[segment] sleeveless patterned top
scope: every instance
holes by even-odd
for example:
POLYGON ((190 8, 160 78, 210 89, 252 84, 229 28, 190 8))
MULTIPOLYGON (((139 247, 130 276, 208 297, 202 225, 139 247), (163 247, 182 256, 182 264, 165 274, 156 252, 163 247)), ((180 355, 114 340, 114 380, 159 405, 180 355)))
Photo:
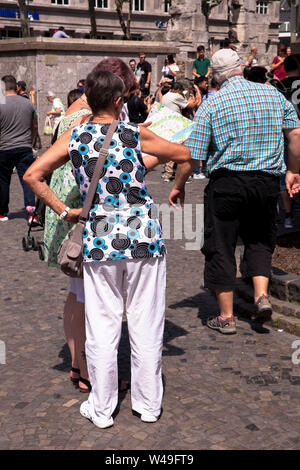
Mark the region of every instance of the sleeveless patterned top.
MULTIPOLYGON (((141 157, 139 127, 135 124, 121 121, 114 134, 109 149, 109 154, 105 162, 83 236, 83 250, 84 262, 95 262, 111 260, 148 258, 164 256, 165 248, 157 210, 153 200, 146 187, 144 178, 146 170, 141 157)), ((98 157, 100 149, 103 143, 110 124, 104 124, 89 122, 75 127, 72 132, 69 147, 69 153, 76 181, 81 194, 82 202, 84 202, 98 157)))

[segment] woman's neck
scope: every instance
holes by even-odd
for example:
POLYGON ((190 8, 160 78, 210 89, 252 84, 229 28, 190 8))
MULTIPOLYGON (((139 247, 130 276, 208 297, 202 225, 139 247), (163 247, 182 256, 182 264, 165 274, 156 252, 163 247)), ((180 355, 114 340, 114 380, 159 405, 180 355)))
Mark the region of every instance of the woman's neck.
POLYGON ((109 123, 113 122, 117 118, 115 114, 111 112, 103 112, 93 116, 93 122, 104 123, 109 123))

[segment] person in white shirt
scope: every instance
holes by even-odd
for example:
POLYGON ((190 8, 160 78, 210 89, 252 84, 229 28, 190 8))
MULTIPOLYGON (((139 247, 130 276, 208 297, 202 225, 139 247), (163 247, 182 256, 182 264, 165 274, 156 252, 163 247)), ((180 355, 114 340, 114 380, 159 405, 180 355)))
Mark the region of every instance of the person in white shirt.
MULTIPOLYGON (((174 111, 182 115, 182 110, 189 108, 193 108, 196 104, 194 95, 189 97, 188 101, 184 96, 184 88, 182 84, 177 82, 173 84, 171 90, 164 94, 161 100, 161 104, 174 111)), ((173 177, 174 169, 174 162, 170 161, 165 164, 164 170, 164 174, 163 176, 164 182, 168 182, 172 181, 173 177)))
POLYGON ((179 68, 176 63, 174 59, 172 54, 166 55, 164 68, 162 68, 162 75, 161 82, 166 80, 167 79, 174 81, 175 81, 177 72, 179 72, 179 68))
POLYGON ((53 134, 55 130, 61 119, 65 113, 64 106, 61 100, 61 99, 56 97, 54 92, 50 91, 49 91, 47 95, 47 98, 50 103, 52 103, 52 107, 51 110, 47 114, 49 117, 54 119, 53 134))
POLYGON ((163 106, 165 106, 174 111, 181 114, 183 109, 195 107, 195 102, 194 97, 190 97, 188 101, 184 96, 184 86, 180 83, 174 83, 170 91, 163 95, 161 102, 163 106))

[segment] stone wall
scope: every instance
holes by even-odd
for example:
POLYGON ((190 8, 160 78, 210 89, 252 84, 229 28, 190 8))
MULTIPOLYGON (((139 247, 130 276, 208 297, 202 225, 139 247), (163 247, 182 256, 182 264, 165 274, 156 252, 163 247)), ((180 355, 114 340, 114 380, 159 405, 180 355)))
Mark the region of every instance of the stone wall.
MULTIPOLYGON (((95 65, 103 59, 108 57, 115 56, 119 57, 127 63, 132 57, 138 61, 138 53, 143 50, 152 66, 151 92, 155 92, 157 84, 161 77, 161 71, 166 54, 175 54, 179 51, 174 47, 164 43, 124 41, 114 41, 113 45, 110 41, 74 39, 29 38, 20 40, 16 39, 1 41, 0 60, 0 76, 11 74, 15 76, 17 80, 24 80, 29 90, 32 85, 36 90, 37 110, 39 118, 39 128, 41 134, 43 128, 46 115, 51 106, 46 97, 49 90, 55 92, 57 97, 61 98, 65 106, 67 106, 67 95, 69 91, 75 88, 79 79, 85 78, 95 65)), ((44 143, 48 138, 43 138, 44 143)))

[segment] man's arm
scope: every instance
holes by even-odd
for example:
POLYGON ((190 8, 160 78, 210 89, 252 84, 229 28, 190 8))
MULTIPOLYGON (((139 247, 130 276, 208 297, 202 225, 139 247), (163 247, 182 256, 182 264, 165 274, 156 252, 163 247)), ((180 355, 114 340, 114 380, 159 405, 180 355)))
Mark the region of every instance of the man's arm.
POLYGON ((196 127, 184 145, 190 149, 192 159, 179 163, 176 171, 175 184, 169 195, 169 203, 175 207, 179 198, 180 204, 184 205, 184 186, 188 178, 192 173, 196 166, 198 160, 207 160, 208 151, 212 135, 211 116, 205 104, 199 108, 194 118, 194 122, 196 123, 196 127))
POLYGON ((300 169, 300 128, 295 128, 293 129, 285 129, 284 132, 288 140, 288 159, 286 179, 286 188, 288 192, 290 197, 299 192, 300 190, 300 177, 299 173, 300 169))
POLYGON ((211 74, 211 67, 208 67, 207 73, 206 73, 205 77, 209 77, 211 74))
POLYGON ((172 206, 176 207, 178 198, 182 207, 184 205, 185 191, 185 184, 190 175, 192 174, 196 166, 197 161, 192 159, 183 163, 177 164, 176 174, 175 181, 174 185, 169 195, 168 201, 172 206))
POLYGON ((192 69, 192 73, 195 77, 199 77, 201 76, 197 73, 195 68, 192 69))
POLYGON ((153 72, 149 71, 147 75, 147 79, 145 84, 145 88, 148 88, 150 85, 151 77, 151 73, 153 72))
POLYGON ((202 101, 202 97, 199 87, 197 85, 193 85, 194 88, 196 92, 195 95, 195 105, 197 108, 201 105, 202 101))
POLYGON ((245 63, 245 67, 250 67, 252 63, 253 59, 254 58, 252 54, 250 54, 246 62, 245 63))
POLYGON ((35 117, 32 121, 31 131, 32 141, 32 146, 33 144, 34 143, 38 133, 38 121, 35 117))
POLYGON ((32 104, 35 105, 35 91, 34 87, 31 87, 29 94, 30 95, 30 99, 32 104))

